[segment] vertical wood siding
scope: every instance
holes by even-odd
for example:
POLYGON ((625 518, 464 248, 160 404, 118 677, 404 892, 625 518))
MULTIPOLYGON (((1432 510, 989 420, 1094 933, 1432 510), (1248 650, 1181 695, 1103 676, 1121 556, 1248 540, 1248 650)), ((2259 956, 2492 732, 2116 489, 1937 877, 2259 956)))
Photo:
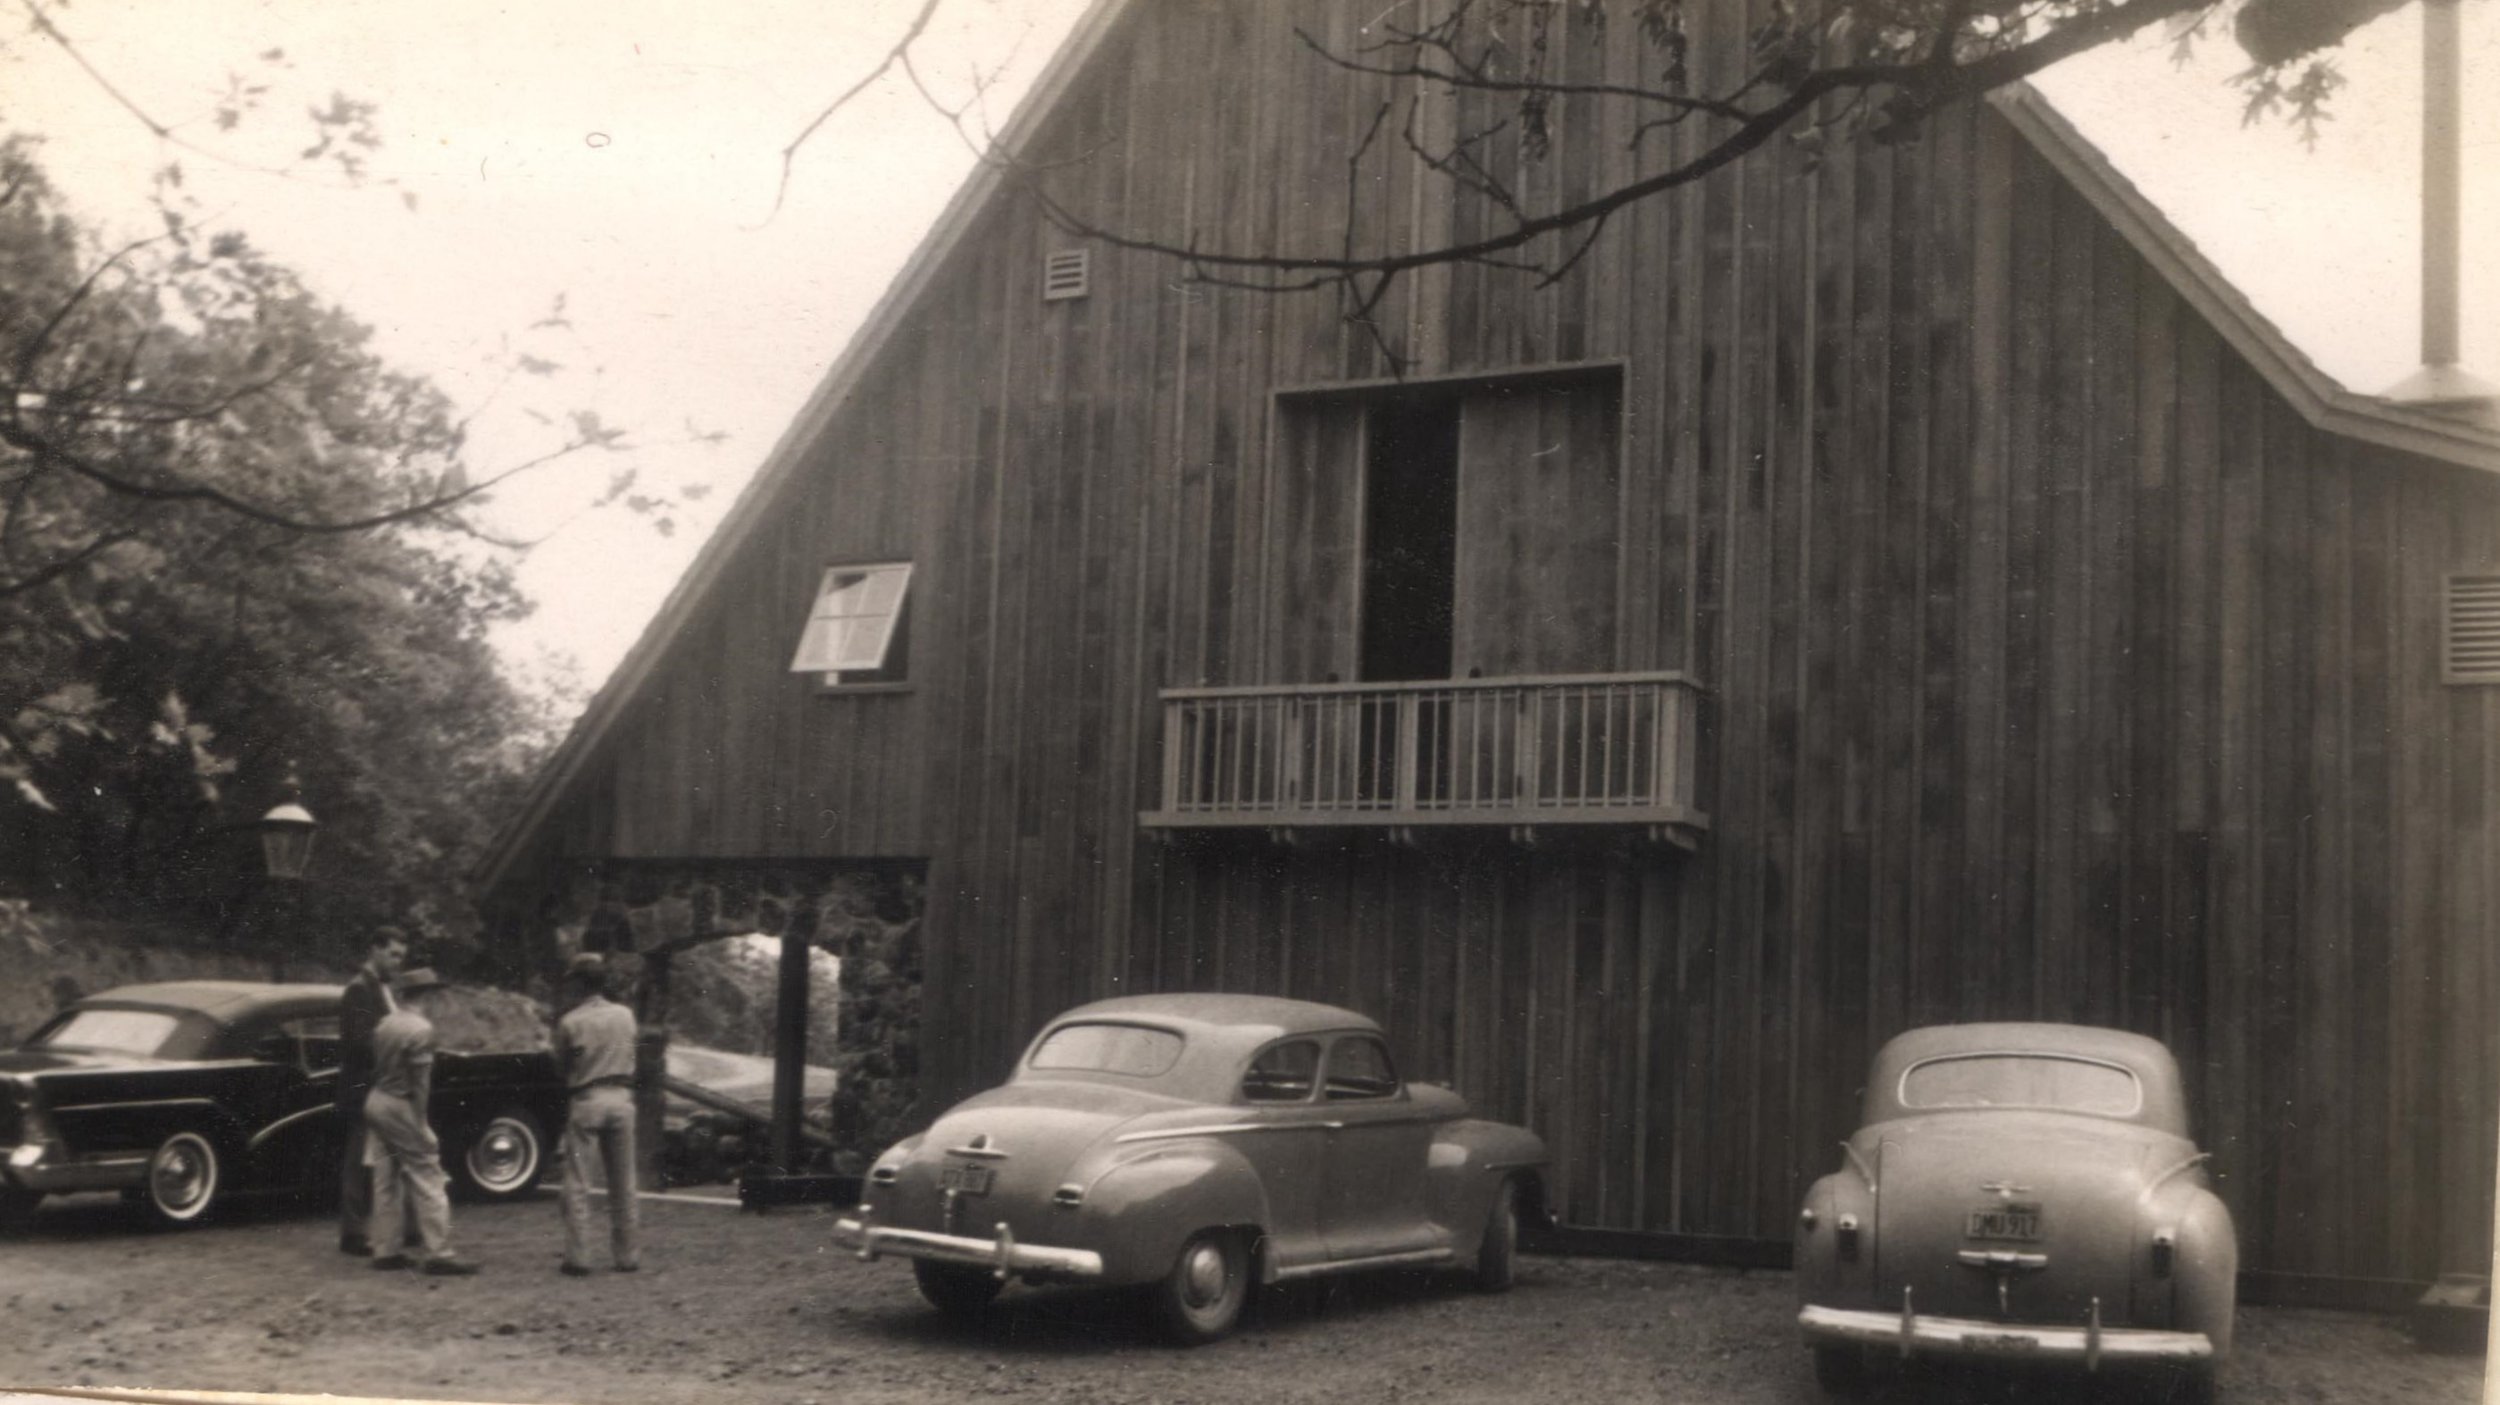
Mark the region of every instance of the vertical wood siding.
MULTIPOLYGON (((2435 617, 2443 572, 2500 565, 2500 481, 2312 432, 2002 120, 1966 107, 1898 146, 1843 149, 1816 165, 1780 146, 1619 218, 1564 283, 1469 267, 1410 278, 1373 320, 1429 376, 1619 362, 1621 462, 1557 491, 1606 496, 1563 576, 1539 533, 1470 536, 1470 561, 1586 596, 1569 649, 1600 668, 1683 668, 1707 685, 1700 788, 1714 827, 1698 854, 1457 842, 1416 850, 1142 841, 1161 768, 1157 688, 1353 676, 1360 554, 1359 417, 1277 413, 1274 391, 1388 375, 1379 345, 1322 299, 1275 299, 1186 284, 1169 263, 1097 247, 1090 298, 1042 303, 1042 256, 1069 242, 1010 198, 985 214, 565 802, 556 853, 645 857, 912 856, 929 859, 928 1071, 942 1095, 991 1081, 1049 1012, 1111 992, 1212 987, 1316 996, 1381 1015, 1411 1076, 1444 1079, 1553 1142, 1561 1213, 1584 1224, 1782 1238, 1803 1180, 1828 1168, 1873 1046, 1920 1021, 2040 1017, 2138 1028, 2178 1050, 2253 1268, 2414 1279, 2479 1261, 2488 1242, 2499 1005, 2495 690, 2441 686, 2435 617), (783 669, 824 564, 907 557, 916 563, 909 692, 838 697, 783 669)), ((1350 48, 1360 6, 1157 0, 1137 6, 1043 133, 1062 196, 1128 229, 1207 245, 1335 249, 1346 225, 1398 248, 1498 227, 1501 215, 1395 160, 1349 187, 1342 157, 1400 85, 1330 70, 1294 40, 1296 22, 1350 48)), ((1547 161, 1501 149, 1493 169, 1537 194, 1593 190, 1642 163, 1622 125, 1563 102, 1547 161)), ((1709 72, 1740 48, 1750 19, 1729 3, 1695 11, 1696 63, 1709 72)), ((1576 78, 1633 82, 1640 53, 1561 35, 1576 78)), ((1418 112, 1426 133, 1487 127, 1500 103, 1479 97, 1418 112)), ((1540 510, 1524 479, 1494 517, 1540 510)), ((1543 634, 1500 642, 1522 660, 1554 644, 1543 634)))

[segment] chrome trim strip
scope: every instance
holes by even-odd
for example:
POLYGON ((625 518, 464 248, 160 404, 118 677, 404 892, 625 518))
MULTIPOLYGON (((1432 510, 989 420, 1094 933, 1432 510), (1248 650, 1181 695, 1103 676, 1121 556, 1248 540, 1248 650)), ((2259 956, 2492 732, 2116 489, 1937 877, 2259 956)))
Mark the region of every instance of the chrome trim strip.
POLYGON ((1964 1359, 2063 1359, 2085 1361, 2097 1336, 2097 1359, 2110 1362, 2205 1362, 2214 1359, 2213 1342, 2203 1333, 2147 1329, 2044 1325, 2033 1322, 2001 1322, 1919 1315, 1906 1310, 1900 1311, 1860 1311, 1808 1305, 1799 1313, 1799 1326, 1807 1343, 1893 1347, 1918 1356, 1964 1359), (2029 1345, 2013 1345, 2019 1339, 2029 1339, 2029 1345))
POLYGON ((1452 1249, 1441 1247, 1432 1249, 1396 1252, 1352 1259, 1330 1260, 1279 1268, 1274 1273, 1271 1281, 1279 1282, 1328 1274, 1400 1266, 1450 1262, 1455 1257, 1452 1249))
POLYGON ((946 1148, 943 1154, 949 1156, 995 1160, 1007 1159, 1009 1155, 1007 1151, 988 1147, 961 1146, 946 1148))
POLYGON ((1869 1192, 1876 1193, 1878 1188, 1876 1175, 1872 1166, 1863 1155, 1854 1147, 1853 1143, 1844 1141, 1841 1145, 1846 1157, 1860 1174, 1869 1192))
POLYGON ((2156 1190, 2170 1179, 2212 1159, 2212 1153, 2200 1151, 2166 1168, 2148 1180, 2138 1201, 2149 1201, 2156 1190))
POLYGON ((990 1239, 877 1226, 869 1215, 838 1220, 833 1232, 835 1240, 871 1259, 886 1254, 987 1268, 1002 1277, 1021 1272, 1043 1272, 1090 1278, 1103 1275, 1103 1260, 1098 1252, 1018 1243, 1002 1221, 990 1239))
POLYGON ((1121 1135, 1115 1139, 1116 1144, 1129 1144, 1153 1141, 1248 1132, 1283 1131, 1342 1130, 1346 1124, 1336 1121, 1322 1122, 1244 1122, 1141 1131, 1121 1135))
POLYGON ((47 1111, 56 1116, 63 1113, 91 1111, 123 1111, 147 1109, 208 1107, 213 1108, 217 1106, 212 1100, 204 1098, 179 1098, 129 1102, 120 1101, 59 1105, 49 1107, 47 1111))
POLYGON ((269 1139, 288 1127, 304 1119, 321 1113, 335 1111, 329 1104, 322 1104, 291 1113, 257 1132, 249 1139, 248 1148, 256 1151, 269 1139))

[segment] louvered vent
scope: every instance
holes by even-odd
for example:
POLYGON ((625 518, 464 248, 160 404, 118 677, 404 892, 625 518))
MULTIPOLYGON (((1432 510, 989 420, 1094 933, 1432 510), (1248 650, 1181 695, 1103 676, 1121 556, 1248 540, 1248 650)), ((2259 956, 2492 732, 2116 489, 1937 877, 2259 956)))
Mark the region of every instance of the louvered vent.
POLYGON ((1089 250, 1078 249, 1051 253, 1046 256, 1043 289, 1044 301, 1055 301, 1086 297, 1089 291, 1089 250))
POLYGON ((2444 681, 2453 684, 2500 684, 2500 573, 2454 574, 2447 578, 2444 617, 2444 681))

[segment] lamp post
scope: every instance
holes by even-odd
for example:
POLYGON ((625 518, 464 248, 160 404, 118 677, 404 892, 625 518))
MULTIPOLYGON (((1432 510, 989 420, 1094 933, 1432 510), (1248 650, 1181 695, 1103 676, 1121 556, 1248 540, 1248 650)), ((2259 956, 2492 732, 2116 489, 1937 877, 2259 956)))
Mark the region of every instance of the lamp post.
MULTIPOLYGON (((259 836, 266 877, 287 884, 291 892, 286 902, 291 918, 284 924, 287 940, 300 944, 302 940, 303 881, 319 824, 301 802, 301 783, 291 767, 283 785, 283 798, 254 824, 259 836)), ((273 980, 285 980, 285 957, 283 948, 273 959, 273 980)))

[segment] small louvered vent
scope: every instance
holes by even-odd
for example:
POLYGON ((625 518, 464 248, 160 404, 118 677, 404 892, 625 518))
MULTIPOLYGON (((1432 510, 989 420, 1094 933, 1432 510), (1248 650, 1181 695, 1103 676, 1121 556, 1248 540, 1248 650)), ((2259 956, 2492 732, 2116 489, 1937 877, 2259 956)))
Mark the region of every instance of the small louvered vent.
POLYGON ((2452 684, 2500 684, 2500 573, 2455 574, 2447 577, 2443 629, 2445 681, 2452 684))
POLYGON ((1078 249, 1051 253, 1046 257, 1044 274, 1043 297, 1046 302, 1086 297, 1089 291, 1089 250, 1078 249))

